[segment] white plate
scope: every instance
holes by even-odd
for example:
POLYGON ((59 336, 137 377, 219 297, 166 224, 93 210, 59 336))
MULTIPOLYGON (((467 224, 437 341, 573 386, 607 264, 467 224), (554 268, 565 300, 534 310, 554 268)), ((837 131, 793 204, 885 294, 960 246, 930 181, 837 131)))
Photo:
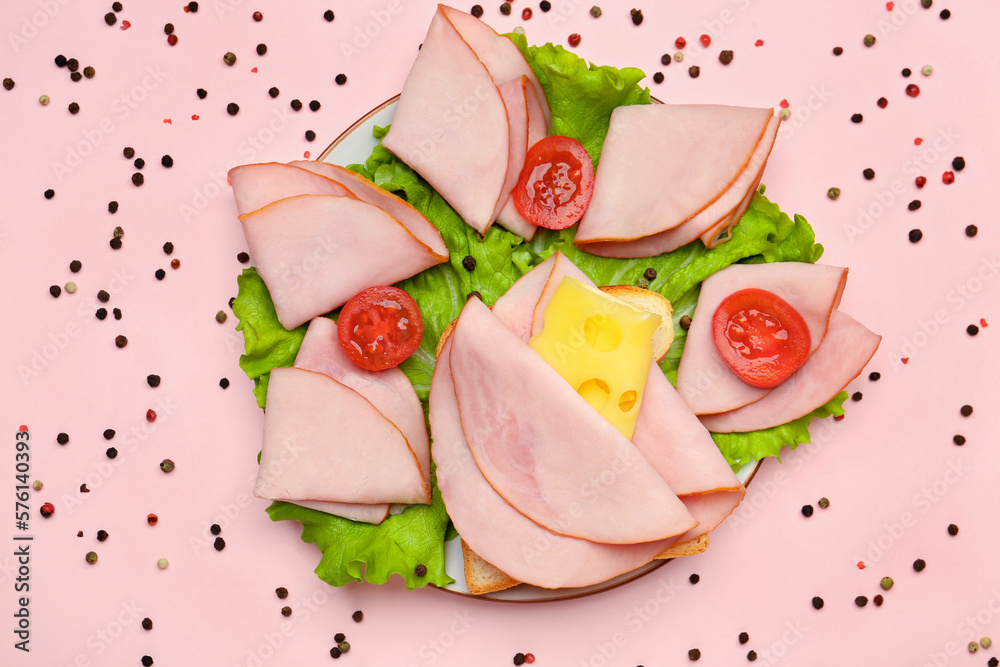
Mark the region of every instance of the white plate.
MULTIPOLYGON (((464 560, 459 538, 445 544, 446 573, 456 582, 441 590, 479 599, 510 602, 538 602, 571 599, 605 591, 641 577, 665 564, 670 560, 658 560, 598 584, 579 588, 550 590, 522 584, 509 589, 488 594, 475 596, 470 593, 465 583, 464 560)), ((397 95, 366 114, 348 128, 319 156, 318 161, 344 166, 355 163, 364 163, 378 143, 372 133, 375 126, 383 127, 391 123, 399 96, 397 95)), ((741 482, 748 485, 759 466, 759 462, 745 464, 737 475, 741 482)))

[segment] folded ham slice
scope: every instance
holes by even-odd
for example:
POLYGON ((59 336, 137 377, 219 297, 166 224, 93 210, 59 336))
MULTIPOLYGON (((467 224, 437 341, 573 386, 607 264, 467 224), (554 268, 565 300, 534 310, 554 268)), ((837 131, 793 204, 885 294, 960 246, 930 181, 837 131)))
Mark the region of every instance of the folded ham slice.
POLYGON ((381 143, 429 182, 469 225, 482 233, 489 227, 502 197, 508 171, 510 130, 505 105, 492 75, 440 6, 433 18, 422 46, 406 79, 390 129, 381 143))
POLYGON ((389 516, 390 504, 367 504, 345 503, 325 501, 294 500, 293 503, 300 506, 364 523, 379 524, 389 516))
POLYGON ((337 182, 357 198, 382 209, 402 224, 414 237, 427 246, 436 254, 447 258, 448 250, 437 228, 421 213, 405 200, 352 171, 338 165, 314 161, 292 161, 289 165, 304 169, 337 182))
POLYGON ((254 491, 258 497, 276 500, 312 500, 367 504, 384 503, 430 503, 430 490, 425 482, 415 455, 400 430, 357 392, 326 375, 293 367, 282 367, 271 370, 265 415, 260 469, 254 491))
POLYGON ((725 363, 715 346, 711 324, 714 313, 724 299, 736 291, 749 288, 758 288, 774 293, 796 309, 804 318, 810 333, 810 355, 823 343, 831 313, 839 305, 847 277, 847 268, 796 262, 775 262, 767 264, 734 264, 710 276, 703 282, 694 317, 689 328, 678 370, 677 391, 693 412, 699 415, 727 412, 762 399, 773 389, 755 387, 746 383, 725 363))
POLYGON ((839 310, 834 310, 830 317, 828 330, 822 344, 797 371, 759 401, 728 412, 703 416, 701 421, 709 430, 720 433, 753 431, 783 424, 806 415, 832 399, 860 373, 874 354, 882 338, 839 310))
POLYGON ((638 450, 576 392, 557 372, 498 320, 480 300, 471 298, 463 310, 451 336, 450 366, 464 432, 479 469, 497 492, 522 514, 558 534, 615 544, 627 544, 664 539, 689 531, 696 523, 681 502, 638 450))
POLYGON ((397 220, 381 209, 358 199, 332 195, 299 195, 279 200, 241 217, 245 237, 258 270, 273 299, 278 319, 286 329, 295 328, 313 317, 332 311, 361 290, 372 285, 391 284, 447 260, 447 254, 440 254, 417 238, 397 220))
POLYGON ((259 209, 266 205, 283 198, 304 194, 322 194, 354 197, 350 190, 338 183, 322 176, 294 166, 273 162, 238 166, 230 170, 228 175, 231 183, 239 215, 243 215, 259 209))
POLYGON ((653 105, 621 106, 613 112, 591 203, 580 224, 574 243, 589 252, 603 256, 626 257, 648 256, 671 251, 706 234, 713 246, 719 231, 736 223, 749 204, 748 194, 759 180, 774 141, 779 122, 770 109, 707 105, 653 105))
POLYGON ((526 76, 500 84, 500 91, 507 109, 510 131, 510 143, 508 179, 505 185, 506 196, 501 197, 502 208, 497 212, 496 221, 510 231, 530 240, 537 230, 536 226, 524 218, 517 209, 513 201, 512 193, 524 164, 528 149, 534 144, 547 136, 544 118, 541 105, 535 92, 526 76))
POLYGON ((580 587, 600 582, 640 566, 674 543, 676 539, 625 545, 611 545, 560 535, 541 527, 516 510, 496 492, 480 471, 470 450, 463 430, 449 362, 452 341, 449 337, 445 342, 435 368, 430 390, 430 421, 434 442, 433 457, 437 467, 437 483, 449 515, 462 538, 475 552, 487 558, 489 562, 517 580, 546 588, 580 587))
MULTIPOLYGON (((712 530, 733 511, 745 495, 745 490, 716 446, 709 433, 680 397, 657 365, 653 362, 648 375, 632 442, 670 486, 700 524, 680 539, 693 539, 712 530)), ((494 305, 493 310, 500 320, 525 340, 541 331, 544 324, 544 313, 553 292, 564 277, 569 276, 591 285, 589 278, 564 255, 558 251, 518 280, 494 305), (533 321, 529 332, 525 320, 533 321)))

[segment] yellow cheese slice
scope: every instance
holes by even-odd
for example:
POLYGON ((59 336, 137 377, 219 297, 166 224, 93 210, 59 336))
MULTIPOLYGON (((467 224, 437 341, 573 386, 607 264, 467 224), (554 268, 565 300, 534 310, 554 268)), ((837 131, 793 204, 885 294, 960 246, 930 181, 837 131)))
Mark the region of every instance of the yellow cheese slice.
POLYGON ((628 439, 632 436, 653 354, 652 336, 662 320, 659 315, 642 311, 571 277, 565 277, 556 289, 544 313, 544 326, 541 332, 530 339, 529 345, 562 376, 596 409, 628 439))

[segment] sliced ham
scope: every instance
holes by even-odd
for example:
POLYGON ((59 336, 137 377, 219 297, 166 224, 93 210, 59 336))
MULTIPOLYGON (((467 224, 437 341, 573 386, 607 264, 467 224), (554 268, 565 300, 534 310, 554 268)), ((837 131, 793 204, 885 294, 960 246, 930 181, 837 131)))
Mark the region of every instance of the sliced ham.
MULTIPOLYGON (((518 172, 523 168, 527 151, 533 145, 547 136, 546 122, 542 111, 543 103, 539 101, 534 89, 527 82, 526 77, 522 77, 522 88, 525 99, 525 106, 527 111, 526 126, 515 125, 514 120, 510 121, 512 147, 516 140, 520 144, 519 136, 524 135, 525 153, 516 158, 512 148, 511 159, 516 161, 518 172)), ((537 230, 537 226, 525 219, 517 209, 514 203, 511 189, 508 194, 507 200, 497 218, 497 222, 510 231, 523 237, 528 241, 532 238, 537 230)), ((509 106, 508 117, 513 118, 509 106)), ((511 188, 516 187, 516 179, 511 188)))
MULTIPOLYGON (((627 242, 650 237, 681 226, 719 201, 738 184, 767 132, 774 110, 714 105, 654 105, 619 106, 613 113, 595 182, 593 198, 579 226, 574 243, 589 251, 592 243, 604 249, 608 242, 627 242)), ((721 202, 716 220, 738 204, 745 194, 744 190, 734 191, 735 201, 727 207, 721 202)))
POLYGON ((290 165, 311 171, 334 181, 346 188, 357 198, 382 209, 402 224, 412 235, 438 255, 447 258, 448 250, 437 228, 421 213, 406 201, 354 172, 334 164, 312 161, 292 161, 290 165))
POLYGON ((874 354, 882 338, 839 310, 834 310, 829 321, 829 328, 822 344, 802 367, 761 400, 729 412, 704 416, 701 421, 709 430, 719 433, 753 431, 783 424, 806 415, 833 398, 859 374, 874 354))
POLYGON ((681 502, 638 450, 576 392, 556 371, 505 326, 476 298, 466 304, 451 336, 450 364, 463 427, 478 467, 497 492, 525 516, 559 534, 615 544, 645 542, 672 537, 692 529, 696 523, 681 502))
MULTIPOLYGON (((686 405, 657 365, 653 362, 648 375, 632 442, 676 493, 699 524, 680 540, 693 539, 713 529, 730 514, 743 498, 745 490, 716 446, 708 431, 686 405)), ((552 293, 563 277, 570 276, 589 284, 593 283, 564 255, 558 251, 516 282, 494 305, 494 314, 525 341, 544 326, 544 314, 552 293), (525 320, 533 319, 534 333, 528 332, 525 320)))
POLYGON ((501 194, 496 203, 493 215, 495 221, 510 198, 510 194, 516 184, 528 150, 528 113, 526 88, 530 85, 525 76, 499 84, 499 90, 507 112, 509 135, 507 171, 501 194))
POLYGON ((381 143, 425 178, 471 227, 483 234, 491 224, 501 198, 508 170, 509 150, 509 128, 506 108, 492 76, 440 6, 433 18, 422 46, 405 82, 390 129, 381 143))
POLYGON ((423 243, 398 221, 380 208, 354 198, 330 195, 299 195, 279 200, 241 217, 245 237, 259 273, 269 290, 280 322, 287 329, 292 329, 319 315, 332 311, 361 290, 372 285, 395 283, 446 260, 448 256, 439 254, 423 243))
POLYGON ((337 335, 337 324, 331 318, 320 317, 312 319, 295 360, 295 367, 324 374, 352 389, 366 399, 399 429, 416 456, 426 485, 430 487, 430 461, 429 442, 422 406, 413 386, 403 371, 396 367, 378 371, 370 371, 360 367, 349 359, 340 344, 337 335))
POLYGON ((260 498, 291 501, 305 500, 368 504, 383 503, 430 503, 430 491, 423 478, 417 459, 402 433, 366 399, 352 389, 323 374, 292 367, 282 367, 271 370, 263 431, 261 463, 254 492, 260 498))
POLYGON ((450 517, 465 542, 492 564, 517 580, 546 588, 579 587, 601 582, 646 563, 675 542, 673 538, 652 542, 624 545, 611 545, 560 535, 541 527, 516 510, 496 492, 480 471, 470 450, 462 427, 449 360, 452 342, 449 337, 445 342, 434 372, 430 390, 430 420, 434 443, 433 456, 436 466, 438 487, 450 517))
POLYGON ((847 277, 847 268, 793 262, 776 262, 767 264, 734 264, 712 275, 703 282, 694 317, 690 326, 678 370, 677 391, 694 413, 700 415, 727 412, 762 399, 771 389, 754 387, 744 382, 724 361, 715 346, 711 324, 713 314, 724 299, 736 291, 749 288, 758 288, 774 293, 795 308, 806 322, 810 335, 810 354, 814 353, 824 339, 831 313, 839 304, 847 277))
POLYGON ((324 501, 296 500, 291 502, 297 505, 360 522, 374 524, 379 524, 387 518, 390 510, 390 504, 369 504, 343 503, 324 501))
POLYGON ((545 100, 544 90, 531 68, 517 47, 511 40, 499 34, 485 23, 469 14, 440 3, 439 11, 445 15, 488 70, 496 84, 525 76, 530 83, 535 96, 543 102, 541 109, 544 123, 543 136, 548 133, 548 125, 550 121, 550 111, 545 100))
POLYGON ((350 190, 336 182, 295 166, 272 162, 239 166, 228 171, 239 215, 249 213, 280 199, 303 194, 322 194, 354 197, 350 190))

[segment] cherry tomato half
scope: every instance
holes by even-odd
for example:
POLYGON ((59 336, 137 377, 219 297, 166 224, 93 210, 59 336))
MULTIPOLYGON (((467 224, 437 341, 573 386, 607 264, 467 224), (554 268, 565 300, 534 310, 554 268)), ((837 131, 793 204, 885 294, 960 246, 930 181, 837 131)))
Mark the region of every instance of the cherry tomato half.
POLYGON ((593 164, 588 153, 579 142, 564 136, 550 136, 539 141, 528 150, 525 163, 513 192, 514 205, 523 217, 537 226, 558 230, 569 227, 582 217, 590 201, 593 192, 594 176, 593 164))
POLYGON ((387 369, 397 366, 410 356, 419 346, 423 331, 422 318, 416 302, 403 290, 390 286, 374 286, 366 289, 353 297, 343 306, 337 323, 338 339, 349 358, 360 367, 374 371, 387 369))
POLYGON ((808 326, 797 310, 777 295, 763 289, 744 289, 733 293, 724 299, 715 312, 712 323, 712 331, 715 344, 724 361, 746 383, 759 388, 770 388, 779 384, 800 367, 808 357, 811 341, 808 326))

